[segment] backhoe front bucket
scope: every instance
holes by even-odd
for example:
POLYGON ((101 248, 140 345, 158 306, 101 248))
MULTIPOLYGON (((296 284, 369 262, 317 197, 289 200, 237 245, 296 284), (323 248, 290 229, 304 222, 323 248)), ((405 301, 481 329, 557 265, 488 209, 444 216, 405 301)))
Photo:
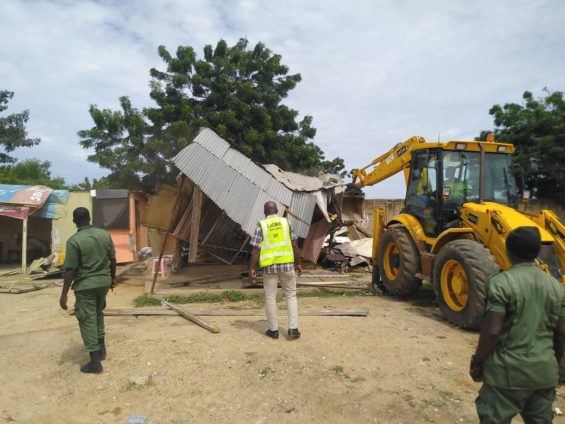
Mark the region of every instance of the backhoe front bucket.
POLYGON ((364 214, 363 207, 365 195, 359 188, 352 184, 348 184, 344 191, 336 196, 336 202, 340 220, 345 225, 360 224, 364 219, 364 214))

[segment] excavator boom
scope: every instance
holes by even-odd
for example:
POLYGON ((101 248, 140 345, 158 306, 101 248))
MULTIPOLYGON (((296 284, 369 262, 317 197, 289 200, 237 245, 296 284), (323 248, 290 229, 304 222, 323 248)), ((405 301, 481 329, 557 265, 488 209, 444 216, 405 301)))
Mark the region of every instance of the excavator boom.
POLYGON ((412 156, 411 153, 414 147, 420 144, 426 143, 424 138, 414 136, 403 142, 396 145, 390 150, 384 154, 376 158, 368 165, 360 169, 354 169, 350 172, 353 178, 353 184, 359 189, 366 186, 370 186, 378 183, 404 170, 406 180, 408 177, 408 168, 412 156), (367 169, 371 167, 375 167, 368 172, 367 169))
POLYGON ((422 144, 426 142, 424 138, 414 136, 401 143, 399 143, 387 152, 376 158, 369 164, 363 168, 359 169, 353 169, 351 173, 353 181, 346 189, 342 199, 337 199, 340 207, 339 215, 343 224, 346 225, 363 222, 364 217, 363 206, 365 194, 360 190, 366 186, 371 186, 380 182, 404 170, 406 182, 409 174, 409 164, 412 157, 412 151, 415 146, 422 144))

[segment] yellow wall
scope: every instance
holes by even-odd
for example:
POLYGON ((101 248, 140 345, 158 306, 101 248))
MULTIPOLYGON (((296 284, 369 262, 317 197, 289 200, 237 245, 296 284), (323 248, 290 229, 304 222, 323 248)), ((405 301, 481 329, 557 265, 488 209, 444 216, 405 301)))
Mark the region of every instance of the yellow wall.
POLYGON ((66 247, 66 242, 72 235, 76 233, 76 226, 72 220, 72 213, 75 208, 80 207, 86 207, 92 215, 92 199, 89 191, 85 192, 69 192, 68 201, 66 205, 57 205, 57 208, 62 208, 60 216, 58 209, 56 214, 61 217, 56 219, 53 222, 53 232, 52 236, 53 244, 53 253, 57 253, 64 252, 66 247))

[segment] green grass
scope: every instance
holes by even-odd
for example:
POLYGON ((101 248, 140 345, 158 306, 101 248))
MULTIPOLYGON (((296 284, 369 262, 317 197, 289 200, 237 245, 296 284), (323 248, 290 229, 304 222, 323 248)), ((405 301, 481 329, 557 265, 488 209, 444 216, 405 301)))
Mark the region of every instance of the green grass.
MULTIPOLYGON (((169 302, 174 304, 201 303, 241 302, 246 301, 254 302, 259 305, 262 305, 264 301, 264 295, 261 293, 251 293, 247 294, 241 291, 235 290, 229 290, 219 293, 208 293, 202 292, 189 295, 172 295, 165 297, 169 302)), ((365 296, 370 295, 366 292, 355 290, 336 290, 317 289, 309 291, 298 292, 297 297, 305 298, 308 297, 318 297, 322 298, 331 297, 346 297, 365 296)), ((160 306, 162 298, 155 297, 144 294, 134 299, 134 307, 160 306)), ((276 301, 284 301, 280 295, 276 301)))
POLYGON ((261 378, 265 378, 266 377, 271 373, 274 371, 269 367, 265 367, 267 368, 262 368, 259 372, 259 373, 261 376, 261 378))
POLYGON ((139 385, 132 381, 128 382, 126 386, 125 385, 125 390, 129 391, 134 390, 139 390, 144 388, 148 386, 152 386, 155 384, 153 380, 152 376, 149 376, 146 384, 143 385, 139 385))
POLYGON ((149 296, 146 294, 144 294, 134 299, 134 306, 136 307, 153 306, 158 306, 162 303, 160 299, 149 296))
POLYGON ((444 398, 445 399, 449 399, 454 397, 453 393, 449 391, 440 390, 438 393, 439 393, 440 397, 444 398))
POLYGON ((341 366, 336 366, 330 369, 335 372, 335 373, 339 375, 343 373, 344 372, 344 368, 341 366))

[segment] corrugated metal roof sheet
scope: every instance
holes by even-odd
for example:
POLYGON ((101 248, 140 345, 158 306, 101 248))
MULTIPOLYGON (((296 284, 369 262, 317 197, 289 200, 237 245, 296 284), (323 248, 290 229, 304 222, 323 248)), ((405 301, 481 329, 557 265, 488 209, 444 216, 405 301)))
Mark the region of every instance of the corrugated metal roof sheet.
MULTIPOLYGON (((290 208, 293 214, 299 217, 301 220, 296 219, 289 215, 289 221, 292 227, 297 234, 308 234, 309 229, 309 225, 305 224, 303 221, 310 223, 313 215, 316 204, 316 195, 312 193, 294 192, 292 198, 290 208)), ((303 238, 307 236, 299 236, 303 238)))
MULTIPOLYGON (((286 205, 296 215, 310 224, 316 203, 315 192, 293 191, 260 166, 238 151, 230 147, 228 143, 211 130, 204 127, 191 144, 183 149, 173 160, 176 166, 189 178, 217 205, 234 221, 240 225, 245 233, 252 235, 259 220, 263 218, 263 206, 265 202, 273 200, 277 203, 282 214, 286 205)), ((307 237, 309 225, 291 217, 291 225, 299 237, 307 237)))

